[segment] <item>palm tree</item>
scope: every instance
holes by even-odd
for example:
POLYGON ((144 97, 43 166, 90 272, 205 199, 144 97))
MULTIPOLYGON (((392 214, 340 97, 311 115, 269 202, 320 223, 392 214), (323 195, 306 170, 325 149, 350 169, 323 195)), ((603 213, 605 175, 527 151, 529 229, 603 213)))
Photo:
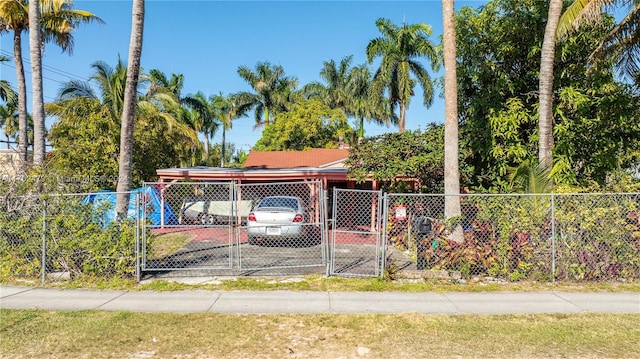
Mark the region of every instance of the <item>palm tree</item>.
POLYGON ((258 62, 255 68, 255 72, 245 66, 238 67, 238 75, 245 80, 252 88, 255 92, 242 92, 241 95, 249 101, 251 108, 255 108, 255 115, 256 127, 267 126, 270 124, 271 115, 285 109, 290 100, 292 94, 298 86, 298 80, 294 77, 287 77, 282 66, 278 65, 272 65, 268 62, 258 62))
POLYGON ((149 92, 159 91, 166 92, 172 94, 179 100, 181 99, 181 93, 184 83, 184 75, 180 74, 173 74, 168 78, 162 71, 155 69, 149 70, 148 79, 150 83, 149 92))
POLYGON ((116 201, 116 214, 117 218, 122 219, 126 217, 128 209, 130 196, 127 192, 131 191, 132 173, 133 133, 138 81, 140 69, 140 63, 142 50, 144 26, 145 4, 145 0, 133 0, 132 11, 132 23, 127 72, 127 78, 125 88, 121 126, 120 150, 118 180, 116 188, 118 193, 116 201))
MULTIPOLYGON (((457 97, 456 40, 454 5, 454 0, 442 0, 443 14, 443 41, 445 76, 445 131, 444 140, 445 144, 444 175, 445 197, 445 216, 447 219, 456 217, 461 215, 460 195, 460 187, 459 164, 458 160, 459 152, 459 143, 457 97)), ((462 241, 461 227, 458 225, 454 230, 452 238, 458 242, 462 241)))
MULTIPOLYGON (((2 24, 0 31, 13 31, 13 45, 18 94, 19 128, 18 150, 22 159, 27 161, 27 128, 28 124, 27 113, 26 85, 22 55, 22 33, 30 28, 29 21, 29 6, 27 0, 2 0, 0 4, 0 17, 2 24)), ((53 42, 62 48, 64 52, 71 54, 73 47, 73 37, 72 32, 78 24, 96 21, 102 23, 102 20, 90 12, 72 9, 72 0, 39 0, 40 8, 33 9, 33 16, 39 9, 40 15, 39 27, 34 27, 33 35, 40 34, 44 43, 53 42)), ((36 63, 41 63, 40 54, 36 53, 36 63)), ((32 64, 35 58, 31 57, 32 64)), ((42 132, 42 128, 37 131, 42 132)), ((40 108, 39 101, 37 105, 40 108)))
POLYGON ((347 91, 350 95, 350 103, 347 111, 347 115, 355 117, 359 121, 358 136, 358 142, 361 142, 364 137, 364 120, 372 121, 380 125, 388 125, 391 123, 397 123, 397 117, 391 108, 389 100, 381 96, 372 102, 373 95, 371 91, 372 77, 369 69, 366 63, 353 68, 350 73, 347 87, 347 91))
POLYGON ((218 129, 219 124, 215 113, 215 97, 210 95, 209 99, 203 92, 197 92, 196 94, 187 96, 184 100, 186 105, 192 109, 189 119, 191 127, 199 133, 203 133, 204 137, 205 166, 209 166, 209 141, 218 129))
POLYGON ((308 97, 318 99, 328 106, 333 109, 340 109, 346 114, 348 107, 352 100, 352 95, 350 92, 349 83, 352 70, 351 64, 353 55, 350 55, 343 58, 338 66, 334 60, 325 61, 319 75, 327 85, 317 82, 313 82, 305 87, 303 91, 309 93, 308 97))
POLYGON ((18 137, 18 150, 20 158, 25 162, 28 160, 27 155, 27 120, 26 83, 23 63, 22 60, 22 32, 28 29, 28 12, 26 1, 20 0, 13 0, 9 1, 4 1, 0 2, 0 17, 3 21, 2 31, 13 31, 13 43, 14 59, 16 70, 16 77, 18 89, 19 134, 18 137))
POLYGON ((45 118, 43 92, 42 71, 42 47, 43 43, 40 31, 41 28, 40 21, 41 16, 40 11, 40 6, 28 6, 29 33, 29 41, 32 79, 32 115, 34 122, 34 126, 33 161, 35 165, 43 165, 45 157, 45 118))
POLYGON ((441 63, 435 46, 428 38, 432 33, 431 27, 426 24, 405 24, 401 27, 397 27, 388 20, 380 18, 375 22, 383 36, 371 40, 366 47, 367 62, 372 63, 374 59, 381 57, 381 63, 373 78, 372 91, 373 100, 377 100, 386 90, 392 107, 400 106, 399 127, 399 132, 404 132, 406 123, 405 114, 414 93, 415 84, 419 83, 423 90, 423 102, 425 106, 431 106, 433 98, 433 84, 430 76, 418 59, 424 56, 431 64, 432 69, 436 71, 441 63))
POLYGON ((364 120, 374 120, 380 124, 387 124, 394 119, 393 112, 389 108, 388 103, 385 98, 381 97, 376 101, 372 101, 370 91, 372 81, 370 71, 366 64, 354 67, 351 66, 353 56, 349 55, 342 59, 338 66, 334 60, 324 61, 320 76, 326 84, 318 82, 313 82, 305 86, 302 91, 308 99, 316 99, 333 109, 339 109, 348 117, 352 116, 359 120, 359 142, 364 135, 364 120))
POLYGON ((6 139, 7 143, 7 149, 10 149, 10 138, 14 136, 17 132, 18 123, 17 102, 13 101, 0 106, 0 126, 5 134, 6 139))
MULTIPOLYGON (((4 80, 0 80, 0 100, 4 101, 7 104, 14 103, 17 108, 17 93, 13 89, 8 81, 4 80)), ((0 62, 9 61, 9 58, 0 55, 0 62)))
POLYGON ((640 49, 640 39, 637 35, 640 24, 640 3, 636 0, 579 0, 570 4, 560 18, 556 35, 560 39, 577 29, 582 23, 596 22, 601 18, 604 9, 609 8, 613 9, 619 6, 628 6, 629 11, 625 16, 602 40, 600 44, 591 55, 592 64, 597 65, 601 59, 615 58, 617 67, 624 73, 632 78, 640 69, 640 65, 637 54, 640 49))
POLYGON ((60 89, 57 102, 46 106, 47 111, 56 115, 62 115, 67 111, 75 111, 80 110, 73 106, 69 106, 69 102, 79 98, 100 102, 103 113, 107 113, 114 123, 120 123, 123 108, 124 88, 127 76, 127 69, 119 58, 115 68, 103 61, 94 62, 91 66, 95 73, 90 77, 89 81, 96 82, 100 94, 100 98, 96 93, 88 82, 73 80, 68 82, 60 89))
POLYGON ((252 108, 250 102, 246 102, 242 95, 238 94, 232 94, 228 96, 224 96, 222 93, 214 97, 213 101, 214 113, 219 122, 222 126, 221 153, 221 167, 225 167, 227 149, 226 138, 226 131, 232 128, 232 122, 233 120, 247 116, 247 112, 252 108))
MULTIPOLYGON (((56 102, 46 104, 46 110, 50 114, 58 117, 60 121, 54 124, 73 129, 90 127, 83 122, 98 119, 99 126, 92 126, 96 138, 107 137, 106 143, 114 143, 110 146, 115 152, 108 155, 116 161, 119 150, 119 134, 124 101, 124 90, 127 79, 127 68, 120 59, 114 68, 101 61, 91 64, 94 72, 90 79, 91 82, 71 81, 61 88, 56 102), (97 84, 95 91, 90 84, 97 84)), ((157 87, 153 91, 149 85, 146 93, 138 93, 135 114, 136 128, 137 150, 146 145, 142 136, 144 129, 161 132, 164 136, 165 148, 171 151, 167 156, 177 156, 182 164, 186 158, 200 149, 200 143, 196 132, 176 117, 180 105, 168 91, 157 87)), ((142 174, 145 164, 137 157, 136 162, 132 165, 134 173, 142 174)), ((139 79, 139 88, 146 84, 148 76, 142 73, 139 79)))
POLYGON ((556 30, 562 12, 563 0, 550 0, 549 7, 544 37, 541 50, 541 56, 539 80, 539 151, 538 160, 541 167, 551 167, 553 162, 553 92, 556 30))

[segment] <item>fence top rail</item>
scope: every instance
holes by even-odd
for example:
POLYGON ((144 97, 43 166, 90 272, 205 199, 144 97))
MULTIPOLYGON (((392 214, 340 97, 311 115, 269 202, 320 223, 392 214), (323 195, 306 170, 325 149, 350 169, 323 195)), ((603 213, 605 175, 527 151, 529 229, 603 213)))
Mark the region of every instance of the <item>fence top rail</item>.
POLYGON ((10 196, 3 196, 10 198, 34 198, 55 197, 71 197, 78 196, 101 195, 128 194, 130 195, 137 192, 133 191, 126 192, 106 191, 102 191, 100 192, 90 192, 68 193, 35 193, 22 195, 10 196))
POLYGON ((387 193, 388 196, 395 197, 544 197, 581 196, 640 196, 640 192, 591 192, 587 193, 545 193, 541 194, 521 193, 502 193, 498 194, 494 193, 489 193, 485 194, 481 193, 457 194, 443 194, 421 193, 387 193))

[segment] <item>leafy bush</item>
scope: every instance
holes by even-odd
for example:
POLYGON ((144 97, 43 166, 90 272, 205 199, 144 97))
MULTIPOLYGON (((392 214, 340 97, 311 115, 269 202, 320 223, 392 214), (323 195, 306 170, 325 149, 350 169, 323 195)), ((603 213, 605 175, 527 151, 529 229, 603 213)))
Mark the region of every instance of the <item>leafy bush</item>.
MULTIPOLYGON (((423 258, 428 268, 460 272, 463 276, 486 275, 513 281, 524 280, 548 280, 555 279, 580 281, 589 280, 637 280, 640 276, 640 196, 632 194, 612 195, 608 194, 585 195, 532 195, 484 196, 467 196, 462 200, 463 218, 448 222, 441 219, 433 220, 430 233, 417 238, 411 229, 410 221, 394 221, 394 212, 390 209, 387 228, 387 237, 390 244, 402 250, 418 251, 419 260, 423 258), (452 229, 461 224, 464 229, 463 241, 453 241, 452 229)), ((417 202, 416 197, 407 197, 410 202, 417 202)))
POLYGON ((10 202, 21 201, 29 206, 24 206, 22 211, 0 211, 0 248, 3 265, 0 275, 4 278, 12 277, 36 277, 42 273, 43 243, 46 245, 45 266, 47 272, 67 272, 73 277, 85 276, 120 277, 133 277, 135 273, 135 251, 136 227, 134 221, 130 220, 105 224, 104 220, 107 207, 94 208, 92 204, 81 203, 82 196, 31 196, 6 199, 10 202))

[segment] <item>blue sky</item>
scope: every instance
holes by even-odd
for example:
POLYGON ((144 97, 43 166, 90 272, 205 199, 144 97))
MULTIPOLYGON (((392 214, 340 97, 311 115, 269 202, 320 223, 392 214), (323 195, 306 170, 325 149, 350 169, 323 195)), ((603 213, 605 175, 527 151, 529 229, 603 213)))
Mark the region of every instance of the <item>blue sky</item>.
MULTIPOLYGON (((353 65, 366 63, 365 50, 368 41, 381 35, 375 25, 376 19, 383 17, 398 25, 404 23, 427 23, 433 27, 432 41, 437 44, 442 31, 442 17, 441 0, 400 1, 178 1, 147 0, 142 60, 144 70, 158 69, 167 74, 183 74, 185 79, 183 95, 200 91, 208 95, 252 90, 237 74, 237 68, 242 65, 254 68, 258 61, 282 65, 287 75, 297 77, 301 85, 318 80, 323 61, 334 60, 338 62, 346 56, 353 55, 353 65)), ((60 49, 50 44, 46 46, 43 61, 45 102, 53 101, 63 83, 72 79, 86 80, 92 75, 91 64, 99 59, 115 67, 119 55, 126 62, 130 34, 131 2, 118 0, 88 1, 76 0, 73 7, 92 12, 103 19, 107 24, 83 24, 74 33, 75 43, 73 55, 61 54, 60 49)), ((439 92, 431 108, 425 109, 421 101, 421 92, 418 87, 416 95, 412 100, 407 116, 407 129, 424 128, 429 122, 443 122, 444 106, 439 92)), ((260 130, 253 130, 254 120, 252 113, 249 117, 234 121, 232 130, 227 134, 228 140, 246 151, 260 138, 260 130)), ((0 37, 0 54, 12 57, 12 33, 3 33, 0 37)), ((0 64, 0 77, 11 82, 15 86, 15 68, 12 62, 0 64)), ((366 136, 396 131, 395 127, 370 125, 366 127, 366 136)), ((456 8, 463 6, 479 7, 486 1, 456 1, 456 8)), ((30 80, 30 62, 25 61, 26 77, 30 80)), ((28 58, 27 42, 22 53, 28 58)), ((221 134, 216 134, 214 141, 219 143, 221 134)), ((434 78, 441 74, 431 73, 434 78)), ((375 71, 375 62, 370 68, 375 71)))

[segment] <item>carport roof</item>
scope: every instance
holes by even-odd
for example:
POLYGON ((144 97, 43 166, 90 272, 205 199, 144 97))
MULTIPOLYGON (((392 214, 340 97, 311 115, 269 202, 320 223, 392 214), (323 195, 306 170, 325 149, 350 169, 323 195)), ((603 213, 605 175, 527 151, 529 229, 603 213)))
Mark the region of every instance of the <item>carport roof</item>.
POLYGON ((259 182, 264 181, 291 181, 310 180, 347 181, 347 171, 343 164, 348 156, 348 149, 313 149, 305 151, 271 151, 267 152, 257 151, 250 152, 243 168, 225 168, 200 166, 184 168, 178 168, 160 169, 156 171, 161 181, 189 179, 193 180, 226 181, 230 180, 259 182))
POLYGON ((196 167, 160 169, 156 171, 161 181, 190 179, 193 180, 226 181, 230 180, 245 181, 272 181, 295 180, 316 180, 347 181, 347 172, 346 168, 327 168, 309 167, 287 168, 272 169, 258 168, 228 168, 197 166, 196 167))

